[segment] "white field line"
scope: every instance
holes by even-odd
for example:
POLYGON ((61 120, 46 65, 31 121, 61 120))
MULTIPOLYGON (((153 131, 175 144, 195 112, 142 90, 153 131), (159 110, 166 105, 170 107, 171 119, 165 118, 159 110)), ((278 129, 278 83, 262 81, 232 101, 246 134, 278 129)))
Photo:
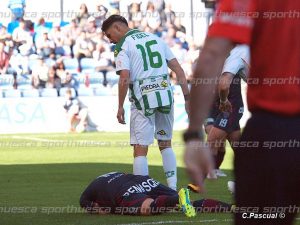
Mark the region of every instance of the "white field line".
POLYGON ((161 221, 149 222, 135 223, 119 224, 115 224, 118 225, 148 225, 165 224, 188 224, 203 223, 208 224, 208 223, 225 222, 233 222, 233 219, 225 219, 223 220, 212 219, 208 220, 200 220, 194 221, 196 220, 190 221, 186 220, 186 221, 161 221))
POLYGON ((10 136, 14 139, 29 140, 33 141, 48 142, 66 142, 63 140, 54 140, 42 138, 33 137, 19 136, 13 135, 15 136, 10 136))
MULTIPOLYGON (((225 223, 226 222, 232 222, 235 220, 231 219, 218 220, 216 219, 210 219, 212 220, 208 220, 186 221, 162 221, 148 222, 136 223, 118 224, 115 225, 148 225, 165 224, 179 224, 177 223, 184 224, 194 224, 203 223, 207 224, 219 222, 225 223)), ((296 218, 295 219, 295 220, 300 221, 300 217, 296 218)))

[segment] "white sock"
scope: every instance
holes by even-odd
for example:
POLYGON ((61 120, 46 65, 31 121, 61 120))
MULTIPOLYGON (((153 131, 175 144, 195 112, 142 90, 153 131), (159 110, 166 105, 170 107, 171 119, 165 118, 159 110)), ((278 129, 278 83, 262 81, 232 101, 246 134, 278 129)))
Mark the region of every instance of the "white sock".
POLYGON ((133 174, 136 175, 141 175, 146 176, 144 175, 149 175, 148 169, 148 165, 147 158, 146 156, 138 156, 134 158, 133 169, 133 174))
POLYGON ((174 151, 171 149, 173 148, 167 148, 161 151, 161 153, 163 162, 163 166, 164 170, 167 180, 168 187, 169 187, 174 190, 178 189, 177 188, 177 172, 176 157, 174 151))

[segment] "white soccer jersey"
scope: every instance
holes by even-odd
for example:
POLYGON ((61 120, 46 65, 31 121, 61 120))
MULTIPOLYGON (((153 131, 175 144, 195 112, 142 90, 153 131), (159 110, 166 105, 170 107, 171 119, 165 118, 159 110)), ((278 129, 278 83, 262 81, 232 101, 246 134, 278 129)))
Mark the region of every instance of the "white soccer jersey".
POLYGON ((130 97, 132 102, 134 102, 136 107, 141 110, 145 111, 145 114, 152 114, 155 109, 171 105, 173 101, 173 97, 170 85, 167 62, 175 57, 168 46, 158 37, 150 33, 144 32, 135 29, 129 31, 116 46, 115 50, 116 64, 116 70, 119 75, 121 70, 130 70, 130 97))
POLYGON ((247 78, 249 70, 250 60, 250 53, 249 46, 247 45, 237 45, 236 47, 231 50, 230 54, 226 60, 223 68, 222 73, 228 72, 234 74, 234 75, 239 74, 244 80, 247 78))
POLYGON ((168 46, 160 38, 153 34, 145 32, 141 32, 135 29, 129 31, 125 36, 116 46, 115 52, 116 62, 116 69, 117 73, 122 70, 130 70, 130 78, 131 82, 144 79, 153 76, 163 75, 168 73, 168 69, 167 62, 175 57, 168 46))

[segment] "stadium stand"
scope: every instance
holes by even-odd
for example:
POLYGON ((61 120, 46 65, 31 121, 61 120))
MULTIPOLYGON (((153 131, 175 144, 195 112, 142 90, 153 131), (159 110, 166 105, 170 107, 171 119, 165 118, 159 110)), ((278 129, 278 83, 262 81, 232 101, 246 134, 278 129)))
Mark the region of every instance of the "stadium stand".
POLYGON ((23 90, 22 93, 23 97, 28 98, 36 98, 40 96, 40 93, 38 89, 29 89, 27 90, 23 90))
POLYGON ((58 93, 56 89, 45 88, 43 89, 42 89, 40 93, 41 93, 41 97, 57 97, 58 95, 58 93))
POLYGON ((19 90, 11 89, 9 90, 5 90, 4 92, 4 96, 7 98, 18 98, 22 96, 21 91, 19 90))
MULTIPOLYGON (((3 92, 2 97, 12 96, 13 97, 53 97, 64 96, 65 88, 73 88, 72 93, 81 96, 97 96, 116 95, 118 92, 117 84, 119 79, 114 70, 114 46, 110 44, 101 31, 101 26, 105 16, 100 16, 96 13, 90 13, 85 4, 86 9, 83 14, 79 14, 70 21, 48 21, 44 18, 36 18, 35 21, 13 21, 8 24, 7 28, 4 26, 1 27, 0 41, 4 41, 6 46, 5 48, 10 57, 10 68, 17 73, 16 79, 11 74, 0 74, 0 88, 3 92), (21 34, 24 40, 16 40, 14 36, 14 31, 18 29, 16 33, 21 34), (5 93, 11 89, 16 89, 20 91, 11 92, 5 93), (21 25, 25 23, 25 30, 21 25)), ((148 17, 139 17, 148 7, 137 7, 132 3, 128 8, 129 27, 136 28, 145 31, 155 33, 160 36, 175 52, 186 53, 187 57, 183 58, 182 64, 187 65, 186 74, 188 80, 196 57, 191 58, 189 55, 198 55, 200 49, 194 45, 193 40, 185 35, 185 28, 179 23, 163 14, 152 14, 157 17, 158 24, 152 24, 148 17), (190 53, 188 47, 191 46, 190 53), (140 11, 133 13, 135 10, 140 11)), ((118 13, 118 7, 112 12, 107 9, 107 13, 118 13)), ((174 14, 171 9, 168 5, 168 12, 174 14)), ((176 84, 175 78, 171 83, 176 84)))

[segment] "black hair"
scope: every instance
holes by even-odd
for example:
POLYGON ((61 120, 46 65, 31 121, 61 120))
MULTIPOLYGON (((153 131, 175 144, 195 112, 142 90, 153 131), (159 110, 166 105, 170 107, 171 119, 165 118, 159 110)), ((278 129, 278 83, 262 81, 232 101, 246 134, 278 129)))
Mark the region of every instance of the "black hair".
POLYGON ((101 28, 103 32, 107 31, 111 25, 115 22, 119 22, 123 23, 128 26, 128 22, 127 21, 123 16, 117 15, 112 15, 109 17, 103 22, 102 27, 103 28, 101 28))

